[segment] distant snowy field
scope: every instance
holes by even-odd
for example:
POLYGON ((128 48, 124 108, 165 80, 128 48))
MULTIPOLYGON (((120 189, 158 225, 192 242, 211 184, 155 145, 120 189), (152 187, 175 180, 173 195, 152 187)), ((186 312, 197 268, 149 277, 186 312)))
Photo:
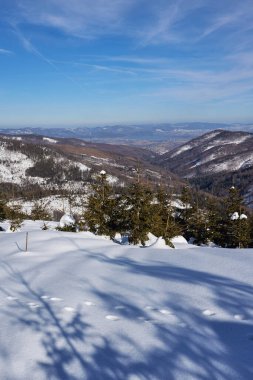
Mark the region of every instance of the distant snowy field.
POLYGON ((147 248, 120 245, 87 232, 77 234, 52 231, 41 231, 38 223, 27 222, 22 231, 17 233, 0 233, 0 380, 149 380, 153 379, 170 380, 253 380, 253 249, 231 250, 226 249, 189 247, 179 242, 176 249, 159 249, 157 244, 147 248), (28 252, 24 252, 26 230, 30 230, 28 252))

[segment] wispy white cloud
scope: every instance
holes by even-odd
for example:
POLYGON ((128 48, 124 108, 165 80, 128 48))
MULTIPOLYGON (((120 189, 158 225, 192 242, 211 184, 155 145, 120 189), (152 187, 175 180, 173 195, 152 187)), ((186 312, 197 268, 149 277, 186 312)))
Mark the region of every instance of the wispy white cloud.
POLYGON ((57 66, 49 59, 39 51, 31 41, 14 25, 12 25, 12 27, 13 31, 20 41, 25 50, 26 50, 45 62, 56 70, 58 70, 57 66))
POLYGON ((203 32, 200 38, 202 38, 206 37, 211 34, 218 31, 223 28, 238 22, 240 19, 242 15, 242 13, 241 12, 237 12, 234 14, 229 14, 222 16, 224 17, 219 17, 212 21, 203 32))
POLYGON ((149 45, 169 43, 196 43, 218 31, 222 31, 229 26, 240 28, 250 27, 253 14, 252 0, 244 0, 243 3, 236 0, 225 0, 221 3, 210 0, 158 0, 154 1, 138 0, 46 0, 42 2, 31 0, 13 0, 14 4, 12 8, 12 19, 17 23, 27 23, 56 29, 68 35, 87 39, 109 35, 119 35, 131 38, 138 47, 145 47, 149 45), (202 10, 201 16, 197 13, 202 10))
POLYGON ((102 71, 122 74, 135 75, 137 74, 132 70, 125 68, 127 69, 116 67, 112 67, 103 65, 93 64, 76 64, 79 65, 83 65, 87 67, 89 67, 93 69, 98 71, 102 71))
POLYGON ((71 0, 45 0, 42 2, 27 0, 23 0, 18 3, 19 13, 16 17, 20 17, 27 22, 34 24, 38 24, 43 26, 56 28, 64 32, 64 33, 83 38, 90 38, 102 34, 106 31, 107 33, 118 29, 120 25, 125 13, 134 2, 134 0, 116 0, 112 1, 104 0, 71 0))
POLYGON ((10 55, 14 53, 12 51, 1 48, 0 49, 0 54, 10 55))

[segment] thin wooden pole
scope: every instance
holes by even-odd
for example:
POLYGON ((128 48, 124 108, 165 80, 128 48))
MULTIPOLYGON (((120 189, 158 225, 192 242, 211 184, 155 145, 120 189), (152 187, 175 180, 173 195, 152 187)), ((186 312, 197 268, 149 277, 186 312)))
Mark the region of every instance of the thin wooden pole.
POLYGON ((26 232, 26 247, 25 251, 27 252, 28 248, 28 232, 26 232))

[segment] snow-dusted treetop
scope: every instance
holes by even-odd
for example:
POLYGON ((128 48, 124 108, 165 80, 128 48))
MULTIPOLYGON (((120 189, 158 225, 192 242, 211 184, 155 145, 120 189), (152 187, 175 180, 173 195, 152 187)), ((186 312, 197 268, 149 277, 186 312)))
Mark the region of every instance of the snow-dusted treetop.
POLYGON ((246 219, 247 219, 247 216, 244 214, 239 215, 239 214, 238 212, 234 212, 231 216, 231 220, 236 220, 241 219, 239 220, 246 219))

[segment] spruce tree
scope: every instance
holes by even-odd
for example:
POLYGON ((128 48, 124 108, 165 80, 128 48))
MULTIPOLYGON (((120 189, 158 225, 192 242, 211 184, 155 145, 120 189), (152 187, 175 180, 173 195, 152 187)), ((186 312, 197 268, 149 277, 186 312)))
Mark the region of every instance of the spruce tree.
POLYGON ((249 222, 246 215, 245 218, 243 200, 239 192, 235 187, 231 187, 228 195, 224 203, 225 206, 223 222, 223 237, 222 246, 232 248, 238 248, 248 247, 250 240, 250 235, 249 222))
POLYGON ((147 187, 143 185, 139 182, 133 184, 129 187, 127 196, 126 197, 126 211, 127 225, 129 233, 129 241, 136 245, 141 243, 144 246, 148 238, 148 234, 151 230, 152 226, 152 214, 151 203, 153 199, 153 195, 151 190, 147 187))
POLYGON ((184 186, 181 192, 181 195, 179 199, 182 203, 182 207, 178 213, 178 222, 179 222, 182 229, 182 232, 184 236, 187 240, 189 240, 191 236, 190 225, 190 220, 192 216, 193 212, 193 206, 192 193, 189 187, 188 187, 184 186))
POLYGON ((206 203, 207 221, 207 231, 208 241, 212 242, 218 245, 222 245, 220 243, 223 237, 223 233, 222 228, 223 224, 222 215, 222 210, 221 205, 219 201, 214 199, 215 198, 209 198, 206 203))
POLYGON ((6 218, 6 202, 2 199, 0 199, 0 222, 5 220, 6 218))
POLYGON ((22 225, 23 220, 24 220, 22 211, 20 205, 13 205, 10 207, 6 207, 6 218, 9 220, 10 224, 10 230, 13 232, 17 231, 22 225))
POLYGON ((158 191, 156 195, 157 201, 156 203, 152 205, 153 212, 152 213, 152 227, 151 231, 156 237, 162 236, 165 241, 167 245, 173 246, 171 242, 171 239, 176 236, 180 235, 181 229, 179 225, 175 220, 175 211, 172 206, 172 198, 170 193, 166 192, 166 190, 161 187, 158 191))
POLYGON ((48 212, 46 207, 47 205, 41 200, 36 200, 33 205, 33 207, 31 211, 31 216, 32 220, 50 220, 50 216, 48 212))
POLYGON ((92 185, 92 193, 88 198, 87 207, 84 216, 86 222, 88 226, 90 231, 96 234, 101 235, 106 235, 112 238, 114 237, 116 231, 112 228, 112 218, 113 212, 115 205, 115 199, 112 188, 107 180, 105 171, 101 171, 97 179, 96 183, 92 185))

